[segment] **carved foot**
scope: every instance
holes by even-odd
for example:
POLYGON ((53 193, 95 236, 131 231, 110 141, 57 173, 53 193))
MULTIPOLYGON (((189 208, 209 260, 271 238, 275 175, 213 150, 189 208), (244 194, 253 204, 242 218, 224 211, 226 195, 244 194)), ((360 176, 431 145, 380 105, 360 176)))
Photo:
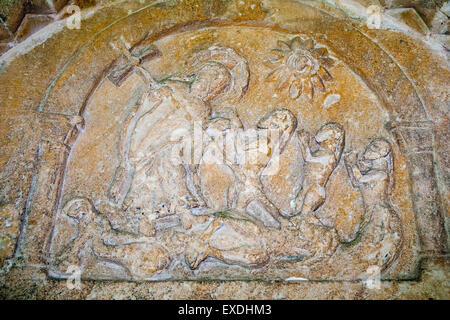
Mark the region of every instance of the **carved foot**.
POLYGON ((187 244, 185 254, 186 260, 190 268, 193 270, 197 269, 201 262, 205 260, 207 257, 209 252, 208 247, 209 246, 202 241, 197 239, 195 239, 193 240, 187 244))
POLYGON ((128 173, 126 169, 122 167, 118 167, 112 184, 110 188, 108 196, 110 200, 114 203, 118 204, 119 203, 123 200, 125 196, 128 191, 129 185, 128 176, 127 178, 128 173))
POLYGON ((271 228, 280 229, 281 226, 279 221, 274 218, 269 212, 261 201, 257 200, 253 200, 246 206, 246 211, 248 214, 262 222, 265 226, 271 228))

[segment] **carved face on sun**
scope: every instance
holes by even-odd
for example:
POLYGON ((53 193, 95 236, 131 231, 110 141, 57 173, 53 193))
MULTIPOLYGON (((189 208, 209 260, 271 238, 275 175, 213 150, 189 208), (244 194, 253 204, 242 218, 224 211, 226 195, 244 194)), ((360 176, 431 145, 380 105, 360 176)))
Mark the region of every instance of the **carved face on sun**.
POLYGON ((273 50, 275 57, 267 61, 271 67, 276 67, 268 74, 267 81, 276 81, 276 87, 278 91, 287 90, 289 95, 292 99, 296 99, 302 95, 308 97, 311 101, 317 93, 326 91, 326 82, 334 80, 328 70, 334 65, 335 61, 329 57, 327 48, 317 47, 313 39, 302 39, 299 37, 294 37, 290 42, 278 41, 278 48, 273 50))

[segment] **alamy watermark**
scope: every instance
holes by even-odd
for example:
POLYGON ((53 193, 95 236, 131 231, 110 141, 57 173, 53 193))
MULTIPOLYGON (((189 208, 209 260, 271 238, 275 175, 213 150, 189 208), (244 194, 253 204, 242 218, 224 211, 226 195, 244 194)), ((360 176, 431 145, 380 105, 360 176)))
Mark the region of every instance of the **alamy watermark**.
POLYGON ((70 275, 69 276, 66 281, 66 287, 70 290, 76 289, 77 290, 81 290, 82 286, 81 281, 81 276, 82 272, 80 267, 76 265, 70 265, 66 271, 66 273, 70 275))
POLYGON ((266 167, 261 175, 274 175, 278 173, 280 156, 283 146, 287 143, 289 132, 284 132, 280 130, 260 128, 254 129, 246 129, 229 127, 224 129, 227 123, 227 119, 219 119, 219 121, 215 121, 205 124, 199 121, 195 121, 193 125, 193 130, 182 129, 174 130, 170 137, 172 145, 170 160, 173 165, 191 165, 206 164, 227 165, 234 169, 241 171, 246 167, 266 167), (218 123, 221 121, 225 123, 218 123))
POLYGON ((72 29, 80 29, 81 27, 81 12, 80 8, 76 5, 70 5, 65 8, 65 12, 71 15, 67 18, 66 23, 67 28, 72 29))

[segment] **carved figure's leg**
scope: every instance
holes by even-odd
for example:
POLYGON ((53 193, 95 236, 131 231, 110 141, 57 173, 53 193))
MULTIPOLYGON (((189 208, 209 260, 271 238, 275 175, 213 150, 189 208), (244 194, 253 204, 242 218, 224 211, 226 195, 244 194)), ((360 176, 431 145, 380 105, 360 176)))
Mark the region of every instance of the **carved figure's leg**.
POLYGON ((280 229, 280 224, 277 219, 279 215, 279 211, 267 198, 263 192, 252 184, 246 184, 241 186, 240 187, 240 191, 238 196, 237 209, 241 211, 244 211, 251 216, 262 222, 266 227, 280 229))
POLYGON ((209 239, 214 232, 220 227, 222 223, 218 219, 214 219, 208 227, 203 232, 198 239, 194 237, 191 241, 187 243, 186 248, 185 254, 186 260, 189 265, 191 269, 196 269, 202 261, 203 261, 210 255, 211 251, 208 244, 209 239))
POLYGON ((143 280, 153 275, 158 271, 162 270, 168 266, 171 260, 169 252, 165 248, 158 244, 145 242, 131 242, 131 238, 129 243, 114 245, 104 245, 95 249, 97 255, 100 260, 104 260, 118 265, 126 269, 135 280, 143 280))
POLYGON ((337 234, 335 230, 321 225, 320 221, 311 213, 303 215, 298 224, 299 230, 298 236, 300 241, 299 243, 301 248, 305 249, 305 255, 309 260, 311 262, 324 257, 329 256, 334 253, 338 245, 337 234))
POLYGON ((316 184, 310 187, 307 190, 304 196, 302 205, 301 210, 301 214, 305 214, 313 212, 319 208, 325 201, 326 197, 326 191, 324 187, 320 185, 316 184))
POLYGON ((116 172, 112 184, 109 191, 109 196, 110 200, 117 204, 121 205, 123 202, 129 190, 131 185, 132 175, 133 175, 132 170, 126 168, 120 165, 116 170, 116 172))
POLYGON ((273 228, 280 229, 281 226, 279 221, 274 218, 275 213, 277 210, 269 201, 265 201, 261 198, 250 201, 246 208, 246 212, 253 217, 261 221, 267 227, 273 228))
POLYGON ((214 257, 228 264, 235 264, 250 267, 257 267, 262 265, 268 261, 269 257, 264 244, 259 238, 253 234, 256 227, 253 223, 249 222, 230 219, 223 219, 219 218, 214 220, 198 239, 195 239, 188 244, 186 248, 186 259, 191 269, 196 269, 202 261, 209 257, 214 257))
POLYGON ((179 195, 179 205, 184 206, 191 208, 200 207, 200 202, 193 194, 190 190, 188 186, 188 181, 192 178, 191 173, 187 171, 183 165, 177 165, 172 167, 174 178, 178 181, 179 195))
POLYGON ((221 260, 229 264, 235 264, 247 267, 259 267, 268 262, 269 258, 266 248, 261 239, 252 235, 247 229, 255 227, 251 222, 241 222, 241 228, 238 228, 229 223, 223 224, 210 238, 209 243, 212 253, 221 260))
POLYGON ((228 165, 214 163, 210 164, 206 163, 201 163, 199 172, 201 189, 209 207, 217 211, 225 210, 233 207, 232 205, 235 201, 235 193, 233 190, 237 182, 232 171, 228 165))
MULTIPOLYGON (((157 171, 165 193, 168 198, 170 198, 174 206, 185 207, 191 208, 198 207, 200 203, 195 195, 195 190, 193 184, 193 180, 192 173, 188 165, 184 165, 182 159, 179 154, 172 151, 182 148, 179 144, 172 145, 157 156, 157 171)), ((176 211, 176 207, 172 208, 176 211)))
POLYGON ((206 205, 205 199, 203 199, 203 197, 200 186, 199 167, 199 165, 184 165, 187 174, 186 185, 190 192, 194 197, 197 201, 199 207, 205 207, 206 205))

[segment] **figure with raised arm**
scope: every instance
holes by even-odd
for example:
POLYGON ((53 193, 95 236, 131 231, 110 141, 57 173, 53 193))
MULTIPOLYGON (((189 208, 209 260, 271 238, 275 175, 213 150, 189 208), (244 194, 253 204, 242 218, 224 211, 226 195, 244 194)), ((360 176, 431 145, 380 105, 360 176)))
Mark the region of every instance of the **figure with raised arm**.
POLYGON ((360 226, 359 232, 362 236, 361 241, 364 247, 364 254, 363 258, 371 265, 378 266, 382 271, 386 270, 399 255, 402 244, 402 230, 400 218, 391 205, 389 198, 393 183, 393 171, 392 148, 389 142, 381 137, 372 141, 367 145, 363 154, 359 155, 353 151, 345 155, 345 163, 352 186, 360 190, 364 207, 364 212, 360 226))
POLYGON ((332 173, 337 166, 340 160, 344 145, 344 139, 345 133, 343 127, 339 124, 334 122, 330 122, 323 125, 317 132, 314 138, 319 147, 312 152, 309 141, 309 136, 303 131, 299 133, 303 153, 306 164, 305 167, 305 179, 301 190, 295 203, 295 207, 300 214, 306 215, 315 211, 325 202, 326 196, 326 185, 332 173))
POLYGON ((152 82, 135 109, 124 123, 119 146, 120 164, 117 170, 109 193, 110 199, 125 211, 146 215, 150 212, 166 212, 172 214, 183 208, 191 208, 203 205, 195 183, 196 160, 191 158, 187 160, 182 156, 186 141, 192 141, 195 122, 202 128, 202 124, 210 118, 213 104, 229 99, 240 98, 246 91, 248 84, 248 68, 245 59, 230 48, 212 47, 195 54, 190 61, 191 72, 185 77, 168 79, 161 82, 152 82))
POLYGON ((326 185, 332 173, 337 166, 340 160, 344 145, 344 139, 345 133, 343 128, 340 124, 333 122, 329 122, 320 127, 315 136, 314 139, 318 146, 313 150, 309 143, 310 137, 304 132, 299 133, 302 147, 302 151, 305 162, 304 182, 296 199, 292 204, 295 208, 298 214, 289 221, 293 224, 290 228, 298 232, 298 246, 302 249, 302 253, 309 262, 313 262, 319 259, 331 256, 335 251, 338 245, 337 234, 334 228, 324 226, 315 213, 323 204, 326 198, 326 185))

